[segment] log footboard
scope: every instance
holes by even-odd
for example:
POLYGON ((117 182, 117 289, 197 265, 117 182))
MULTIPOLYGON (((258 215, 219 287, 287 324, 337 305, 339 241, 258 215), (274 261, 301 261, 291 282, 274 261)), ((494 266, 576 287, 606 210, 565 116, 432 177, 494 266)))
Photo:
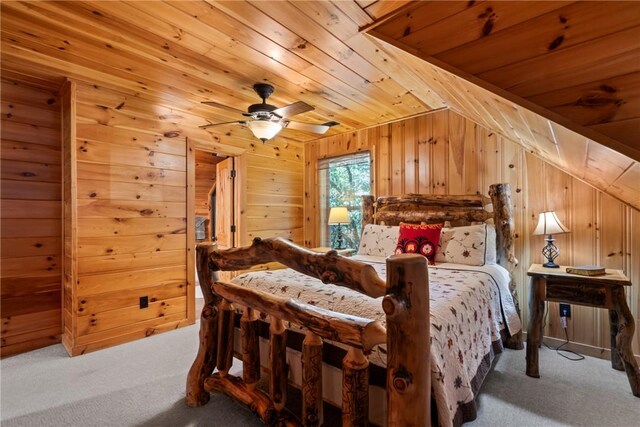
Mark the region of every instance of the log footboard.
MULTIPOLYGON (((198 274, 206 303, 201 316, 200 347, 187 380, 187 405, 194 406, 206 404, 210 392, 224 393, 249 406, 265 424, 317 426, 323 424, 322 355, 323 343, 328 340, 348 347, 342 362, 342 423, 346 426, 363 426, 368 424, 369 390, 369 363, 367 355, 375 345, 387 343, 387 426, 425 426, 431 423, 431 385, 429 291, 426 259, 418 254, 396 255, 387 259, 387 281, 382 280, 371 265, 340 256, 333 250, 324 255, 310 251, 281 238, 265 239, 256 238, 250 246, 216 252, 211 244, 197 247, 198 274), (269 262, 279 262, 299 272, 328 283, 349 288, 373 298, 383 297, 382 308, 386 316, 386 328, 379 322, 335 312, 218 280, 216 271, 238 271, 269 262), (302 349, 302 412, 299 418, 286 410, 289 367, 286 356, 286 330, 285 321, 306 331, 302 349), (257 320, 266 316, 270 318, 269 355, 267 366, 269 381, 268 392, 258 389, 261 371, 257 320), (243 369, 242 378, 229 375, 233 351, 235 310, 242 311, 240 322, 243 369)), ((363 224, 373 223, 395 225, 402 221, 429 223, 449 222, 455 227, 493 218, 496 234, 496 262, 508 271, 511 279, 509 287, 519 314, 513 271, 518 262, 514 253, 514 227, 511 187, 507 184, 493 184, 489 190, 490 198, 482 195, 429 195, 383 196, 376 200, 371 196, 363 196, 363 224)), ((507 347, 523 349, 522 332, 515 333, 504 340, 507 347)))
POLYGON ((208 402, 210 392, 223 393, 246 405, 267 425, 294 425, 315 426, 322 425, 322 348, 324 339, 350 347, 343 360, 342 421, 344 426, 368 426, 369 390, 369 362, 366 356, 375 345, 388 344, 388 426, 427 425, 430 421, 430 376, 428 275, 426 259, 419 255, 397 255, 387 260, 388 280, 384 282, 370 265, 343 257, 332 251, 325 255, 314 253, 282 239, 256 239, 250 247, 218 251, 209 243, 197 247, 197 265, 205 302, 201 318, 200 345, 196 358, 188 374, 186 403, 190 406, 199 406, 208 402), (245 270, 253 265, 276 261, 323 281, 348 287, 372 297, 384 296, 383 308, 387 316, 388 332, 380 322, 336 312, 230 283, 218 281, 216 270, 245 270), (289 322, 306 329, 302 353, 302 413, 299 419, 285 408, 287 398, 288 372, 286 357, 286 329, 283 322, 289 322), (258 389, 256 385, 260 379, 259 343, 257 329, 258 313, 270 317, 269 393, 258 389), (243 308, 241 323, 243 378, 228 375, 233 350, 235 308, 243 308))

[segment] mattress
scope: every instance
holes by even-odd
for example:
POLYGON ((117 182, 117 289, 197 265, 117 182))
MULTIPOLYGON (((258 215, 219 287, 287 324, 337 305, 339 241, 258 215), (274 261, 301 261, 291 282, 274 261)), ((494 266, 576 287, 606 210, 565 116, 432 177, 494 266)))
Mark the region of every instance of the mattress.
MULTIPOLYGON (((458 425, 464 419, 469 419, 462 412, 473 403, 478 387, 484 376, 496 350, 501 351, 501 330, 514 334, 522 329, 509 288, 509 273, 499 265, 473 266, 443 263, 429 267, 431 334, 432 393, 437 405, 438 424, 445 426, 458 425)), ((233 279, 234 283, 264 291, 280 296, 293 298, 304 303, 385 323, 385 316, 381 304, 382 298, 371 298, 347 288, 323 283, 318 280, 289 269, 246 273, 233 279)), ((352 258, 371 264, 381 278, 386 279, 386 263, 385 258, 359 255, 352 258)), ((368 357, 371 363, 382 367, 386 367, 386 347, 382 345, 376 347, 368 357)), ((292 329, 301 329, 295 325, 287 325, 292 329)))

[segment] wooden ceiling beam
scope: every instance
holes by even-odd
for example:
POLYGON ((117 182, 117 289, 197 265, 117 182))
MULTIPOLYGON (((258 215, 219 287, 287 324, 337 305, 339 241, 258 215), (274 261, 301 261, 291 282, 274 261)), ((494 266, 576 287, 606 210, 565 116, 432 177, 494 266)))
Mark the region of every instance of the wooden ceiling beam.
POLYGON ((362 8, 367 12, 367 14, 377 21, 380 19, 384 20, 388 16, 392 16, 398 13, 401 13, 403 9, 413 1, 407 0, 387 0, 385 1, 377 1, 362 8))

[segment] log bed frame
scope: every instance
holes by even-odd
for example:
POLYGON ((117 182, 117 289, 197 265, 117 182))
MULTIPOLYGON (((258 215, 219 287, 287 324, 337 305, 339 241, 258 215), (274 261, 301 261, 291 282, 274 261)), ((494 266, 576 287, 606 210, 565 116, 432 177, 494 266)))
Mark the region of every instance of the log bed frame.
MULTIPOLYGON (((264 239, 256 238, 250 246, 218 251, 212 243, 199 244, 196 251, 198 275, 205 301, 201 316, 199 349, 187 377, 186 404, 192 407, 207 404, 211 392, 224 393, 248 406, 265 424, 317 426, 322 424, 322 347, 325 340, 341 343, 349 348, 342 362, 342 422, 344 426, 364 426, 368 424, 369 361, 366 356, 375 345, 387 344, 387 426, 425 426, 431 423, 430 349, 426 338, 430 331, 429 311, 428 271, 425 257, 413 254, 395 255, 387 259, 387 281, 383 281, 370 265, 338 255, 336 251, 318 254, 281 238, 264 239), (217 271, 238 271, 269 262, 279 262, 297 271, 327 283, 344 286, 374 298, 383 296, 382 306, 386 316, 386 329, 380 322, 336 312, 219 280, 217 271), (288 377, 286 358, 286 330, 284 321, 304 327, 306 333, 302 346, 302 416, 298 418, 286 409, 288 377), (269 393, 256 387, 261 375, 258 324, 260 316, 269 316, 269 393), (240 320, 243 371, 242 378, 230 375, 234 345, 234 317, 239 307, 243 308, 240 320)), ((490 187, 490 199, 482 195, 460 196, 435 196, 413 195, 398 197, 363 198, 363 224, 372 223, 394 225, 400 222, 428 223, 448 221, 455 226, 493 218, 497 237, 497 262, 508 270, 511 276, 510 288, 517 306, 512 272, 516 264, 513 247, 514 226, 510 184, 495 184, 490 187), (493 203, 493 213, 484 209, 489 203, 493 203)), ((505 345, 510 348, 523 349, 522 336, 520 332, 506 339, 505 345)))

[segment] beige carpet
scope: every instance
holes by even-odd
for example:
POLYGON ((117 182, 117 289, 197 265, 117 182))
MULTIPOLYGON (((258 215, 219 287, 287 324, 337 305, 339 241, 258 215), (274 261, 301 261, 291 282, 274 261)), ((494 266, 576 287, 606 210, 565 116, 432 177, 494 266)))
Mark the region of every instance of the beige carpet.
MULTIPOLYGON (((204 407, 193 409, 186 407, 183 402, 186 373, 197 350, 197 326, 192 326, 116 347, 74 358, 67 357, 62 347, 58 345, 2 360, 0 364, 1 386, 0 417, 2 426, 261 426, 249 411, 218 394, 204 407)), ((542 378, 537 380, 524 376, 524 351, 507 351, 500 356, 482 388, 478 399, 480 408, 478 419, 466 426, 640 426, 640 399, 632 396, 624 373, 612 370, 607 361, 590 358, 580 362, 570 362, 543 348, 540 353, 542 378)))

